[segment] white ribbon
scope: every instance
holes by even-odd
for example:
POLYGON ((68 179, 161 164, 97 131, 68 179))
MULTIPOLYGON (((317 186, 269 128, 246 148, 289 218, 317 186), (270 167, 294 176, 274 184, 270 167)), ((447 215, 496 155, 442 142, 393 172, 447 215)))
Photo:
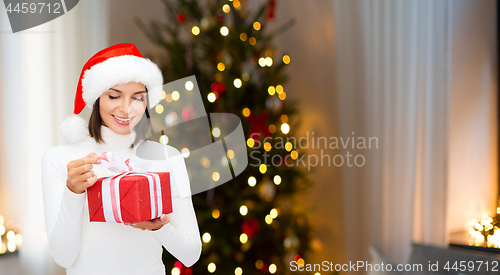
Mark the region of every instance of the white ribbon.
POLYGON ((158 174, 148 172, 153 166, 152 162, 146 160, 130 159, 123 161, 123 159, 117 152, 104 152, 101 156, 101 166, 119 174, 111 177, 105 178, 102 182, 102 199, 103 211, 106 222, 123 223, 121 212, 121 205, 119 183, 122 178, 128 175, 135 175, 147 177, 149 183, 151 210, 151 219, 158 218, 161 214, 163 208, 162 203, 161 183, 158 174))

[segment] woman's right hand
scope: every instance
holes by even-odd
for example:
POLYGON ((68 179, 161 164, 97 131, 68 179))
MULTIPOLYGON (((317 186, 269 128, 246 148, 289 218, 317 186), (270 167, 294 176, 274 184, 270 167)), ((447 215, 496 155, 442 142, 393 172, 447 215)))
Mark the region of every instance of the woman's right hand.
POLYGON ((70 190, 74 193, 80 194, 85 192, 86 189, 94 184, 97 180, 97 178, 92 170, 94 164, 100 164, 100 157, 93 152, 86 157, 69 162, 67 166, 68 174, 68 178, 66 183, 69 190, 70 190))

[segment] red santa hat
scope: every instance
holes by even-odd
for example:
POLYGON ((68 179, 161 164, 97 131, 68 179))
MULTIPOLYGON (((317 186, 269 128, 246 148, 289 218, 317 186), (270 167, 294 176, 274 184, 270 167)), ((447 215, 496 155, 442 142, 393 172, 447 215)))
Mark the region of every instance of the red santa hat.
POLYGON ((60 132, 62 136, 66 141, 71 143, 79 141, 88 136, 88 122, 76 115, 82 111, 85 106, 91 108, 97 99, 105 92, 116 85, 123 84, 130 82, 135 82, 144 84, 148 91, 149 103, 148 107, 152 108, 160 102, 162 94, 163 77, 161 71, 156 64, 148 59, 144 58, 135 45, 128 43, 122 43, 107 48, 100 51, 90 58, 85 64, 82 69, 77 88, 74 105, 74 115, 68 117, 60 124, 60 132))

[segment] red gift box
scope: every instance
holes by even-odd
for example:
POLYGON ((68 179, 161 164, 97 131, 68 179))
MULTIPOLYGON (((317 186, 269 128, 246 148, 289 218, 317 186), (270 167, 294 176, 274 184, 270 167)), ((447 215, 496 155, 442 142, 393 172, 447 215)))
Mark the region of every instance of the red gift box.
POLYGON ((171 195, 170 176, 170 172, 160 172, 140 173, 131 171, 114 176, 103 178, 99 178, 95 184, 87 189, 87 194, 90 222, 141 222, 160 217, 163 214, 168 214, 173 212, 171 195))

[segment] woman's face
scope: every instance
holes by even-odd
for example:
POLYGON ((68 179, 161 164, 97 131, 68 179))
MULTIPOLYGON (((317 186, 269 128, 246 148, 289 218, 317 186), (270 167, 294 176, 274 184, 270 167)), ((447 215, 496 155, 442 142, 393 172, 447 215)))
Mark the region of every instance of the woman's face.
POLYGON ((130 82, 125 84, 117 85, 102 94, 100 98, 100 105, 99 112, 104 126, 106 126, 118 134, 128 134, 139 122, 143 116, 147 107, 146 104, 146 90, 143 84, 134 82, 130 82))

